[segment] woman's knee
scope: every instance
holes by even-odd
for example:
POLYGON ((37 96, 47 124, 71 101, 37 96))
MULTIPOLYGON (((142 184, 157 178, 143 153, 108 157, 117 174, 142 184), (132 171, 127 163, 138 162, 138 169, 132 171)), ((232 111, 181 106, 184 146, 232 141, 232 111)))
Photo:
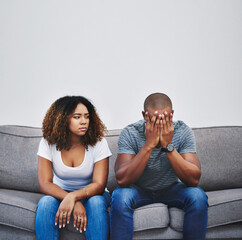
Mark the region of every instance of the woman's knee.
POLYGON ((40 210, 47 211, 52 211, 56 213, 56 212, 58 209, 60 202, 59 200, 51 196, 47 195, 43 196, 39 201, 37 206, 37 210, 40 211, 40 210))
POLYGON ((90 210, 93 212, 94 211, 98 212, 107 211, 107 210, 109 206, 110 200, 108 200, 102 195, 97 195, 93 196, 87 200, 85 207, 87 211, 91 211, 90 210))

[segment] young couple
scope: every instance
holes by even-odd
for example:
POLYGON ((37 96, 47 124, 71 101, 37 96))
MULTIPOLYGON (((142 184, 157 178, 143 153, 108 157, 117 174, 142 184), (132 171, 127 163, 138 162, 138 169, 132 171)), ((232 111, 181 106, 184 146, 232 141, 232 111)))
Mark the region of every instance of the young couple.
POLYGON ((38 240, 59 239, 59 229, 64 227, 70 222, 71 214, 74 220, 73 226, 78 231, 85 232, 86 239, 109 239, 116 240, 120 239, 127 240, 132 239, 133 233, 133 217, 134 209, 147 204, 160 202, 166 204, 170 207, 175 207, 185 210, 184 220, 183 235, 185 239, 204 239, 206 233, 208 204, 206 195, 202 189, 197 187, 201 174, 201 168, 196 152, 194 135, 191 129, 181 121, 173 122, 173 113, 172 102, 167 95, 160 93, 155 93, 148 96, 144 103, 143 119, 124 128, 120 135, 118 146, 118 155, 115 166, 116 179, 119 187, 115 189, 111 196, 105 189, 108 175, 108 160, 111 155, 107 142, 104 137, 105 127, 91 102, 82 96, 66 96, 55 101, 48 110, 43 121, 43 137, 40 143, 38 153, 38 180, 41 191, 45 194, 40 200, 37 207, 35 229, 38 240), (110 219, 108 211, 110 205, 110 219))

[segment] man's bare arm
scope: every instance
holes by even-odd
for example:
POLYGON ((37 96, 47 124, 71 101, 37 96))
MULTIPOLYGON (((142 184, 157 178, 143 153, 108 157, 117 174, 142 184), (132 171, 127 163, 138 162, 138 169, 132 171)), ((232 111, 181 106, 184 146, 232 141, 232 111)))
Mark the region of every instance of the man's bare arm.
POLYGON ((174 148, 174 151, 170 153, 167 153, 167 156, 178 178, 188 186, 194 187, 198 185, 200 179, 201 173, 201 168, 199 160, 196 154, 197 153, 189 153, 179 154, 174 148))
MULTIPOLYGON (((175 148, 173 152, 167 153, 166 154, 178 178, 188 186, 197 186, 199 182, 201 174, 201 168, 199 160, 196 154, 197 153, 187 153, 179 154, 175 148)), ((168 143, 171 143, 174 131, 173 123, 172 120, 173 114, 168 114, 166 111, 161 117, 160 126, 161 130, 160 137, 160 142, 163 147, 166 147, 168 143)))
POLYGON ((118 156, 115 165, 115 171, 117 182, 120 187, 127 187, 134 183, 141 175, 143 172, 149 159, 153 149, 156 147, 159 142, 159 125, 160 117, 157 117, 157 113, 150 119, 148 113, 146 113, 145 118, 146 122, 145 127, 145 131, 146 141, 144 145, 141 149, 136 155, 132 154, 118 154, 118 156))

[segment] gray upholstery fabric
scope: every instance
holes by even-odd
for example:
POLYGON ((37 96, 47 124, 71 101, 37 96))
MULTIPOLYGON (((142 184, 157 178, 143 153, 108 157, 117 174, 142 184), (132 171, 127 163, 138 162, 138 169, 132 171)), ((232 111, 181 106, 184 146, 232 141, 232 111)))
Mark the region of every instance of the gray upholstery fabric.
MULTIPOLYGON (((202 174, 199 186, 206 191, 235 188, 242 187, 242 146, 242 135, 242 127, 213 127, 209 128, 201 128, 193 129, 196 138, 197 152, 202 168, 202 174)), ((111 193, 117 185, 115 178, 114 170, 113 169, 117 154, 117 150, 118 136, 121 130, 111 130, 106 137, 113 155, 110 159, 110 164, 108 184, 108 189, 111 193)))
MULTIPOLYGON (((208 128, 194 129, 197 145, 197 151, 202 167, 202 174, 200 186, 207 191, 209 203, 207 238, 242 238, 242 137, 242 127, 217 127, 213 128, 208 128)), ((34 229, 36 207, 40 197, 37 176, 37 158, 36 154, 42 133, 40 128, 36 128, 16 126, 0 126, 0 239, 36 239, 34 229)), ((164 204, 152 204, 136 209, 134 213, 134 239, 178 239, 182 238, 182 228, 184 215, 183 211, 175 208, 168 209, 164 204)), ((107 186, 111 193, 117 185, 114 172, 114 166, 117 154, 117 146, 120 130, 111 130, 106 137, 112 154, 109 165, 109 174, 107 186)), ((85 239, 84 234, 77 233, 72 226, 72 218, 69 226, 61 230, 60 239, 85 239)))
MULTIPOLYGON (((213 228, 207 229, 206 238, 207 239, 241 239, 242 233, 242 222, 238 223, 236 223, 228 225, 215 227, 213 228)), ((140 231, 134 232, 133 239, 141 240, 142 239, 171 239, 183 239, 182 232, 178 232, 173 229, 169 227, 168 228, 156 229, 140 231)))
POLYGON ((182 239, 183 237, 181 232, 178 232, 174 230, 168 226, 167 228, 163 228, 159 229, 159 228, 156 229, 152 229, 140 231, 135 231, 133 235, 133 239, 141 240, 145 239, 149 240, 154 239, 182 239))
POLYGON ((242 222, 238 223, 235 223, 227 225, 220 226, 212 228, 207 229, 206 238, 207 239, 242 239, 242 222))
POLYGON ((196 139, 197 147, 197 153, 201 163, 202 167, 202 174, 199 186, 206 191, 210 191, 217 190, 235 188, 242 188, 242 132, 242 127, 214 127, 212 128, 204 128, 194 129, 196 139))
POLYGON ((167 206, 161 203, 155 203, 157 204, 152 204, 140 207, 140 208, 135 209, 134 216, 134 231, 138 231, 150 229, 161 228, 165 228, 168 226, 169 222, 169 214, 167 206))
POLYGON ((37 155, 36 155, 40 139, 41 139, 41 129, 13 126, 0 126, 0 188, 20 190, 34 192, 40 192, 37 179, 37 155))
MULTIPOLYGON (((36 236, 34 232, 30 232, 20 229, 9 226, 1 225, 0 223, 0 239, 3 240, 36 240, 36 236)), ((82 233, 75 232, 70 232, 65 229, 61 229, 60 231, 60 235, 59 240, 65 240, 69 239, 74 240, 82 240, 86 239, 84 234, 82 233)))
MULTIPOLYGON (((222 226, 238 222, 242 222, 242 189, 230 189, 228 190, 224 190, 208 192, 207 191, 209 207, 208 212, 208 228, 214 228, 212 227, 222 226)), ((182 231, 184 214, 183 210, 175 208, 170 208, 170 220, 171 220, 170 224, 172 228, 178 231, 182 231)))
POLYGON ((107 133, 109 134, 105 137, 108 143, 112 155, 109 159, 109 173, 108 177, 107 188, 110 193, 112 193, 114 189, 118 186, 116 182, 115 174, 114 169, 114 165, 116 160, 118 148, 118 141, 119 135, 121 131, 119 130, 112 130, 107 133))
POLYGON ((0 224, 6 225, 32 232, 34 232, 35 215, 36 209, 37 204, 42 195, 42 194, 37 193, 33 193, 21 191, 9 190, 4 189, 0 189, 0 224))
MULTIPOLYGON (((36 208, 39 200, 43 195, 43 194, 12 190, 0 189, 0 225, 8 227, 12 227, 14 229, 19 229, 15 231, 21 233, 23 230, 34 233, 35 237, 35 224, 36 208)), ((69 226, 68 224, 65 229, 61 229, 60 235, 60 239, 64 239, 64 236, 72 236, 71 240, 72 239, 85 239, 84 234, 77 232, 73 225, 73 217, 72 215, 69 226)), ((1 233, 0 235, 0 239, 6 239, 1 237, 1 233)), ((32 237, 31 233, 29 236, 32 237)), ((15 235, 10 236, 16 236, 15 235)))
POLYGON ((41 128, 31 127, 27 126, 9 125, 1 125, 0 127, 0 131, 1 133, 5 133, 11 135, 15 135, 25 137, 40 137, 42 136, 42 132, 41 128))
POLYGON ((10 226, 2 225, 0 223, 0 239, 3 240, 36 240, 36 238, 35 233, 31 232, 16 228, 10 226))

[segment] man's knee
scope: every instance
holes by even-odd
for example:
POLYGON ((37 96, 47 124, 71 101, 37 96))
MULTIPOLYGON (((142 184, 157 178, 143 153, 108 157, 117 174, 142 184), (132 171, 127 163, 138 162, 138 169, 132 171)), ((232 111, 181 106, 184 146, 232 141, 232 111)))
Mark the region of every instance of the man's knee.
POLYGON ((117 208, 121 210, 122 209, 128 208, 132 208, 133 198, 133 189, 129 188, 116 188, 112 194, 111 208, 117 208))
POLYGON ((208 207, 208 199, 206 193, 199 187, 189 187, 187 190, 186 206, 187 205, 189 205, 194 207, 198 210, 206 210, 208 207))

